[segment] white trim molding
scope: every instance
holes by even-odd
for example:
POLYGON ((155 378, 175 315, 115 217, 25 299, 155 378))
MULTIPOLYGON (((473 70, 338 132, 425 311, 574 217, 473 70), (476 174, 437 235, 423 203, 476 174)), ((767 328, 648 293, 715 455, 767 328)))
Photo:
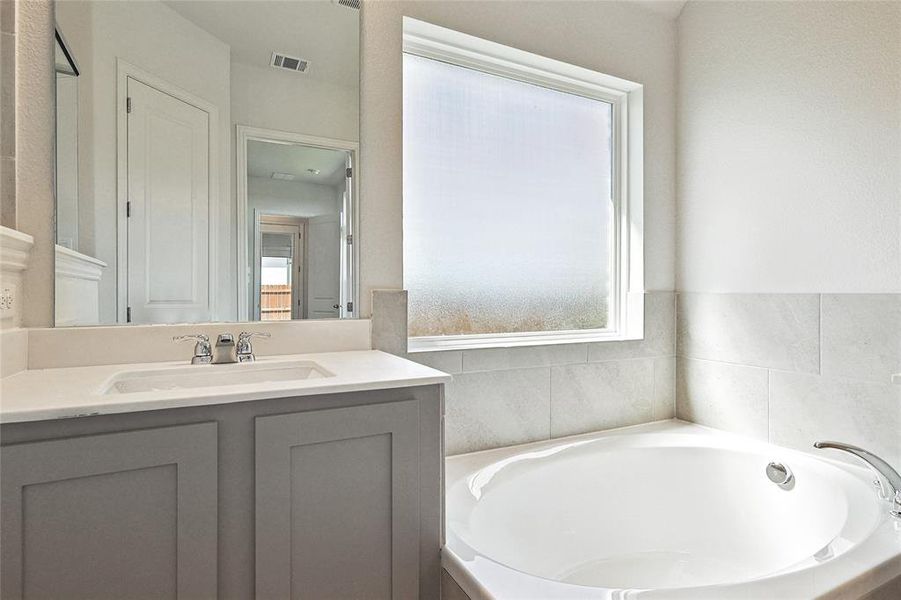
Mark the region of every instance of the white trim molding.
POLYGON ((0 226, 0 320, 3 328, 20 326, 22 316, 22 304, 21 299, 23 288, 23 275, 28 265, 34 240, 32 236, 16 230, 0 226))
POLYGON ((56 244, 55 249, 56 266, 55 281, 55 327, 98 325, 100 320, 100 283, 106 263, 98 259, 56 244))
POLYGON ((19 272, 24 271, 27 267, 34 241, 32 236, 10 228, 0 226, 0 269, 4 272, 19 272))
POLYGON ((403 52, 563 92, 603 101, 612 105, 613 153, 613 234, 610 271, 612 287, 609 302, 609 323, 606 329, 467 335, 429 336, 409 338, 410 352, 440 350, 640 339, 644 336, 643 169, 643 88, 640 84, 458 32, 404 16, 403 23, 403 52))
MULTIPOLYGON (((360 168, 359 143, 353 141, 320 137, 285 131, 267 129, 243 125, 236 125, 236 199, 237 265, 238 321, 253 320, 250 309, 253 304, 250 297, 251 293, 247 282, 253 280, 247 241, 248 215, 247 147, 249 141, 260 141, 273 143, 294 144, 333 150, 350 152, 353 171, 352 179, 352 200, 349 234, 353 236, 353 265, 359 265, 360 242, 358 231, 360 209, 359 176, 360 168)), ((355 317, 359 314, 359 269, 354 268, 352 273, 353 285, 352 301, 355 307, 350 316, 355 317)))
POLYGON ((56 277, 61 276, 74 279, 82 279, 92 281, 99 281, 107 264, 99 259, 86 255, 62 246, 57 245, 55 248, 56 252, 56 277))

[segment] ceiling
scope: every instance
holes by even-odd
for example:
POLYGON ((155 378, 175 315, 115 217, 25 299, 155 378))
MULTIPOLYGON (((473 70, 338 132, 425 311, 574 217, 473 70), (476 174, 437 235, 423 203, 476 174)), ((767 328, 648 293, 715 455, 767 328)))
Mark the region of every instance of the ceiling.
POLYGON ((247 151, 248 176, 270 178, 273 172, 296 175, 294 181, 331 185, 337 184, 344 179, 344 171, 347 152, 342 151, 314 148, 306 146, 258 141, 249 141, 247 151), (310 173, 306 169, 317 169, 321 172, 317 176, 310 173))
POLYGON ((309 71, 304 74, 284 72, 285 76, 313 78, 348 87, 357 87, 359 80, 359 11, 335 4, 330 0, 269 0, 247 1, 221 0, 165 0, 166 4, 182 16, 221 40, 230 46, 232 61, 268 68, 272 52, 276 51, 311 61, 309 71))
POLYGON ((677 19, 688 0, 631 0, 640 6, 665 17, 672 20, 677 19))

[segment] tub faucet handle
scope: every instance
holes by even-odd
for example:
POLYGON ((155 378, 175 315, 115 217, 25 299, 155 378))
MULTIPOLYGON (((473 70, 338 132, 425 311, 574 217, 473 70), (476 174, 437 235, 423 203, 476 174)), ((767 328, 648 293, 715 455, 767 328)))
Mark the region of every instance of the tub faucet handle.
POLYGON ((829 441, 818 441, 813 446, 818 449, 834 449, 850 453, 867 464, 877 474, 877 482, 881 492, 880 497, 891 502, 892 506, 890 513, 893 517, 901 519, 901 475, 882 458, 864 449, 845 443, 829 441))

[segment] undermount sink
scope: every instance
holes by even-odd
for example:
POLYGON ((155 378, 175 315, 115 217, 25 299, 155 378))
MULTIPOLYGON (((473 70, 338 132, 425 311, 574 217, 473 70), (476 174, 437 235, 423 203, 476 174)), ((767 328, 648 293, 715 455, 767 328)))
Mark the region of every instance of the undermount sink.
POLYGON ((104 387, 101 393, 107 395, 196 388, 229 386, 259 383, 271 383, 329 377, 335 376, 313 361, 293 361, 276 363, 240 363, 217 365, 196 365, 150 370, 124 371, 115 375, 104 387))

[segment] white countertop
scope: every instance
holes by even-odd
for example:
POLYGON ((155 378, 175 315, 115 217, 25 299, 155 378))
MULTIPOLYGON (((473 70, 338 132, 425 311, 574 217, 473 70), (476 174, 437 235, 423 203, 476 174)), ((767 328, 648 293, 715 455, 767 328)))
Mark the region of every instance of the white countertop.
MULTIPOLYGON (((185 361, 46 369, 24 371, 0 380, 0 424, 167 409, 268 399, 405 387, 446 383, 452 379, 450 375, 384 352, 368 350, 277 356, 258 358, 255 364, 274 363, 296 360, 312 361, 335 375, 321 378, 196 388, 185 388, 125 394, 102 394, 103 390, 114 376, 125 371, 157 370, 169 367, 185 367, 185 361)), ((241 369, 243 364, 195 365, 195 369, 241 369)))

